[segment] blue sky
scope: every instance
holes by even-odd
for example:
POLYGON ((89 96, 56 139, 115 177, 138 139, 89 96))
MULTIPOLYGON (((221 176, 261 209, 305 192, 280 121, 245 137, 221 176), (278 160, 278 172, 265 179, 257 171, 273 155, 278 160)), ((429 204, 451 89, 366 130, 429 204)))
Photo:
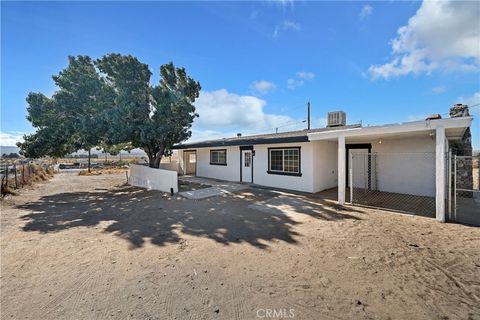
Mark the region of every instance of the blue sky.
MULTIPOLYGON (((446 114, 454 102, 480 103, 480 4, 476 2, 315 2, 263 1, 256 2, 1 2, 1 145, 11 144, 24 133, 34 132, 27 120, 25 98, 30 90, 50 95, 56 90, 51 77, 67 65, 67 55, 85 54, 95 58, 113 52, 134 55, 149 65, 154 75, 152 81, 157 83, 159 66, 172 60, 178 66, 184 66, 190 75, 201 82, 202 92, 196 106, 200 115, 193 127, 193 140, 232 135, 238 132, 247 134, 300 128, 306 116, 306 101, 311 100, 314 126, 323 126, 327 111, 346 110, 349 123, 378 124, 422 119, 432 113, 446 114)), ((474 147, 479 148, 480 133, 477 119, 473 125, 474 147)), ((479 107, 471 109, 478 115, 479 107)))

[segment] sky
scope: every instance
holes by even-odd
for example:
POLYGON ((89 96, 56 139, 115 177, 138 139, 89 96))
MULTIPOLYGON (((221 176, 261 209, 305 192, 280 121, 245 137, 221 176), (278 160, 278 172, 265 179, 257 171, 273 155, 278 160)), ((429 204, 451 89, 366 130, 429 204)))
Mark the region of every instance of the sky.
MULTIPOLYGON (((248 134, 293 130, 305 128, 307 100, 312 104, 312 128, 325 126, 327 112, 341 110, 347 112, 347 122, 368 125, 393 123, 425 119, 428 114, 439 113, 446 118, 450 106, 459 102, 471 105, 480 103, 480 2, 437 1, 337 2, 282 1, 233 2, 33 2, 1 1, 1 120, 0 145, 14 145, 24 134, 36 131, 26 119, 26 97, 29 92, 41 92, 50 97, 56 89, 51 77, 66 67, 68 55, 87 55, 98 58, 108 53, 132 54, 148 65, 153 73, 152 83, 159 82, 159 66, 172 61, 177 67, 185 67, 189 75, 201 83, 202 90, 195 104, 199 115, 193 124, 191 141, 233 136, 237 133, 248 134)), ((472 125, 474 148, 479 150, 480 134, 477 118, 472 125)), ((480 116, 480 107, 472 107, 471 113, 480 116)))

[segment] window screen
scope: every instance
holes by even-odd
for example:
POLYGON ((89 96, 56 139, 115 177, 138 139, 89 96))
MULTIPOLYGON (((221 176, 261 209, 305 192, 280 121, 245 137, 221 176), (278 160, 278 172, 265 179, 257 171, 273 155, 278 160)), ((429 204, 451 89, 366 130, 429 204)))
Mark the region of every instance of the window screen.
POLYGON ((210 153, 210 162, 211 164, 215 164, 226 165, 226 150, 211 150, 210 153))
POLYGON ((270 160, 269 167, 270 171, 284 172, 289 173, 300 173, 300 148, 285 148, 283 149, 270 149, 270 160))
POLYGON ((275 171, 283 171, 283 150, 271 150, 270 153, 270 170, 275 171))

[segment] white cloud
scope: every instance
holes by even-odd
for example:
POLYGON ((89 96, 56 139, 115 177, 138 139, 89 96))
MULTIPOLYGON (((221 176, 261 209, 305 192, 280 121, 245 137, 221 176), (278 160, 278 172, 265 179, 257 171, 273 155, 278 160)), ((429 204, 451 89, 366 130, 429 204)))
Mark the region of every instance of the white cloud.
POLYGON ((286 31, 290 30, 295 31, 299 31, 301 30, 301 26, 299 23, 292 21, 288 20, 284 20, 281 24, 276 25, 276 26, 273 33, 273 37, 276 38, 278 37, 281 31, 286 31))
POLYGON ((278 4, 283 7, 285 7, 289 6, 293 7, 294 1, 295 0, 267 0, 273 3, 278 4))
POLYGON ((287 88, 291 90, 293 90, 304 85, 305 81, 310 81, 314 79, 316 75, 312 72, 308 72, 300 71, 302 72, 297 72, 294 78, 289 78, 287 81, 287 88))
MULTIPOLYGON (((480 90, 479 92, 475 92, 472 96, 466 97, 461 96, 461 97, 458 98, 458 102, 461 103, 465 104, 469 106, 472 106, 480 104, 480 90)), ((475 107, 478 109, 480 109, 479 107, 475 107)))
POLYGON ((209 129, 204 130, 193 128, 192 129, 192 136, 188 141, 188 143, 202 141, 212 140, 224 138, 233 137, 237 134, 234 131, 224 132, 213 130, 207 130, 209 129))
POLYGON ((303 86, 304 82, 304 80, 300 80, 292 78, 289 78, 287 81, 287 88, 291 90, 293 90, 297 88, 298 87, 303 86))
POLYGON ((361 20, 362 20, 373 14, 373 7, 369 5, 364 5, 359 13, 359 16, 361 20))
POLYGON ((17 141, 18 142, 22 142, 24 141, 23 137, 24 133, 20 132, 13 132, 9 133, 5 132, 0 132, 0 145, 3 146, 16 146, 17 141))
POLYGON ((478 21, 478 1, 424 1, 414 16, 410 18, 407 25, 398 29, 396 38, 391 41, 392 51, 391 61, 381 65, 372 65, 369 69, 370 76, 374 79, 379 78, 387 79, 410 74, 428 74, 435 70, 460 71, 480 71, 480 25, 478 21))
POLYGON ((409 122, 416 121, 424 120, 429 116, 426 114, 420 114, 418 115, 409 115, 407 119, 408 119, 409 122))
POLYGON ((297 72, 296 75, 299 78, 307 80, 313 80, 315 78, 315 74, 312 72, 307 72, 301 71, 303 72, 297 72))
POLYGON ((199 118, 195 119, 194 125, 196 130, 216 130, 241 129, 251 131, 275 127, 293 120, 289 116, 265 113, 263 109, 267 104, 265 100, 252 96, 243 96, 229 92, 224 88, 219 90, 210 92, 202 91, 195 104, 199 118))
POLYGON ((447 90, 446 86, 437 86, 430 88, 429 91, 430 94, 440 94, 446 92, 447 90))
MULTIPOLYGON (((234 137, 238 132, 247 135, 265 133, 274 133, 278 127, 278 132, 306 129, 306 110, 303 112, 304 117, 296 118, 279 114, 270 114, 263 111, 267 103, 265 100, 252 96, 244 96, 229 92, 225 89, 221 89, 213 92, 201 91, 200 96, 195 103, 197 113, 200 117, 195 119, 192 129, 192 136, 187 142, 200 141, 230 137, 234 137)), ((326 127, 326 118, 320 118, 312 117, 311 122, 311 128, 326 127)))
POLYGON ((273 83, 265 80, 262 80, 258 81, 254 81, 251 86, 251 89, 257 93, 262 94, 266 94, 272 91, 276 88, 276 85, 273 83))

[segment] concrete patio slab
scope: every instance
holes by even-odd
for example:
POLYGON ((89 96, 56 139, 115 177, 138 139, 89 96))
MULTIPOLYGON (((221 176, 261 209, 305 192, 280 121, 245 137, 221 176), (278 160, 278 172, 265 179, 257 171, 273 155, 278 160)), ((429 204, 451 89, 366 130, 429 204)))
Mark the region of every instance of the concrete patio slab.
POLYGON ((242 190, 249 188, 248 185, 230 182, 198 177, 186 176, 188 177, 179 177, 179 181, 180 180, 212 186, 207 188, 195 190, 179 192, 179 196, 180 195, 188 199, 192 199, 199 200, 222 195, 242 190))

